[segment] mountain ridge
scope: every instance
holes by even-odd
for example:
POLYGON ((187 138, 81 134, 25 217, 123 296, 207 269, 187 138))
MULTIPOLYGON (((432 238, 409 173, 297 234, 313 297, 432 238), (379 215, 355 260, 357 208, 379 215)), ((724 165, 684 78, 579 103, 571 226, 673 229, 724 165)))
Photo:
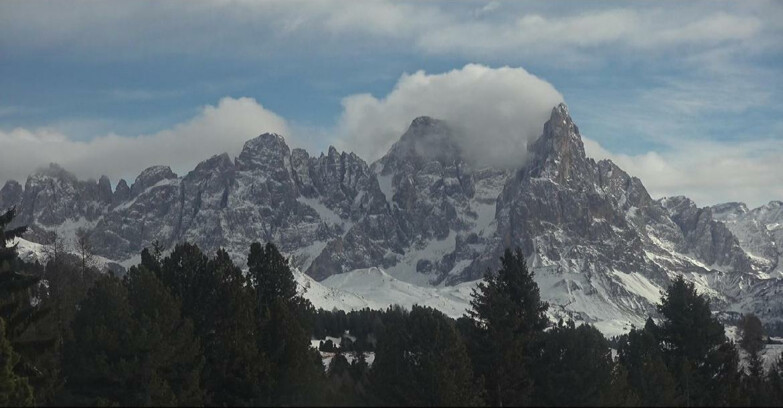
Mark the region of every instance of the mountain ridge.
POLYGON ((653 288, 664 288, 674 275, 684 275, 708 295, 719 309, 733 313, 752 311, 775 320, 783 318, 781 301, 760 302, 778 292, 782 286, 783 203, 775 202, 752 210, 743 204, 730 203, 700 208, 686 197, 652 198, 639 180, 607 160, 596 161, 586 156, 579 131, 564 103, 554 107, 540 137, 530 144, 527 162, 515 170, 474 166, 455 142, 449 123, 427 117, 414 118, 409 128, 383 157, 370 165, 353 153, 339 152, 333 147, 316 157, 301 149, 290 149, 281 135, 266 133, 247 141, 234 161, 225 153, 206 159, 181 178, 164 165, 143 170, 130 187, 122 179, 112 192, 108 178, 82 182, 56 164, 30 175, 24 187, 10 180, 0 191, 0 207, 18 206, 18 223, 31 225, 30 240, 47 243, 54 230, 66 236, 78 227, 90 230, 97 254, 127 264, 133 263, 139 251, 156 239, 166 247, 187 240, 210 252, 224 246, 240 266, 251 241, 272 241, 293 258, 291 263, 316 280, 367 268, 381 268, 400 281, 421 286, 452 286, 482 278, 485 271, 497 268, 499 256, 506 247, 522 247, 555 314, 589 322, 617 322, 621 325, 639 324, 639 317, 655 313, 653 288))

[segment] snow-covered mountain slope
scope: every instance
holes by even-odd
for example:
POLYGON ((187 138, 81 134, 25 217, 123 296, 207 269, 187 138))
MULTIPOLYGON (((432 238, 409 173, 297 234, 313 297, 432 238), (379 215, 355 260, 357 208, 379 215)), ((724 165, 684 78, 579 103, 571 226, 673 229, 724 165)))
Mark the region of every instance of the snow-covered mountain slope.
POLYGON ((554 318, 567 317, 596 324, 607 333, 625 330, 653 314, 661 292, 674 276, 682 275, 710 297, 715 308, 728 312, 755 312, 768 321, 783 320, 781 248, 783 241, 783 204, 777 202, 752 210, 736 202, 702 209, 685 197, 651 199, 642 182, 607 160, 597 162, 586 156, 580 134, 564 104, 554 108, 539 138, 529 146, 529 159, 517 169, 476 168, 453 140, 454 132, 446 122, 426 117, 417 118, 383 158, 370 165, 354 154, 331 149, 315 158, 302 149, 290 149, 281 135, 265 134, 248 141, 237 158, 217 154, 180 178, 164 165, 145 169, 130 186, 122 179, 113 191, 108 179, 81 181, 55 164, 30 176, 24 186, 10 181, 0 190, 0 207, 18 206, 17 224, 30 225, 29 242, 47 242, 55 232, 67 238, 77 227, 90 231, 97 255, 129 265, 137 261, 139 251, 156 240, 167 248, 186 240, 211 253, 223 246, 240 266, 252 241, 273 241, 289 256, 305 293, 318 307, 349 309, 418 303, 438 307, 451 316, 460 316, 468 303, 470 290, 486 271, 497 269, 501 253, 508 247, 522 247, 554 318))
MULTIPOLYGON (((23 261, 31 263, 37 262, 44 264, 49 260, 50 254, 45 245, 44 245, 21 238, 17 238, 7 244, 16 246, 17 256, 23 261)), ((91 255, 90 260, 90 265, 101 270, 107 270, 118 271, 123 268, 111 260, 101 256, 91 255)), ((72 249, 64 248, 64 254, 78 259, 80 255, 72 249)))
POLYGON ((294 273, 301 294, 312 302, 316 308, 346 310, 357 310, 365 308, 376 309, 384 309, 393 305, 398 305, 409 309, 415 304, 433 307, 454 318, 462 317, 470 306, 471 293, 478 281, 468 282, 453 286, 442 287, 420 286, 398 280, 379 268, 366 268, 332 276, 323 281, 318 282, 295 268, 294 273))

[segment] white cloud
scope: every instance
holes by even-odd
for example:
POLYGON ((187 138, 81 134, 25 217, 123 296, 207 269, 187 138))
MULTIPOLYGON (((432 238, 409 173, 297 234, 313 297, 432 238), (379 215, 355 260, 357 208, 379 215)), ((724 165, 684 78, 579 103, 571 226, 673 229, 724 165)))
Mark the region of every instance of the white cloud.
POLYGON ((245 141, 264 132, 274 132, 286 135, 290 134, 288 125, 284 119, 263 107, 252 98, 225 98, 221 99, 217 105, 203 107, 197 116, 190 120, 154 134, 127 137, 111 134, 96 138, 88 142, 75 141, 56 130, 47 128, 32 130, 18 128, 8 132, 0 132, 0 143, 3 147, 3 159, 0 163, 0 183, 12 178, 22 181, 36 168, 54 161, 81 178, 95 178, 105 173, 115 182, 121 177, 130 178, 129 183, 144 168, 157 164, 169 165, 176 171, 183 172, 191 169, 199 162, 221 152, 227 152, 232 155, 238 154, 245 141))
POLYGON ((469 64, 464 67, 440 74, 428 74, 423 71, 401 77, 392 91, 380 100, 369 94, 352 95, 343 100, 344 111, 339 121, 338 130, 340 138, 336 143, 342 149, 354 151, 368 161, 374 161, 382 156, 407 128, 413 119, 419 116, 429 116, 449 122, 458 132, 458 142, 464 151, 477 163, 510 166, 518 166, 525 162, 527 143, 540 135, 552 108, 564 99, 552 85, 520 68, 503 67, 495 69, 475 64, 469 64))
POLYGON ((619 7, 591 7, 599 11, 565 10, 571 6, 547 7, 542 4, 503 3, 503 13, 497 12, 502 3, 491 2, 476 10, 466 6, 432 2, 365 1, 356 2, 334 1, 313 2, 293 1, 268 1, 260 2, 204 0, 173 6, 167 2, 113 2, 108 4, 89 1, 58 3, 31 1, 0 4, 0 46, 9 50, 17 48, 47 50, 63 49, 100 58, 128 58, 166 53, 198 55, 209 53, 247 58, 266 56, 272 51, 289 52, 303 41, 319 41, 318 50, 334 45, 356 44, 369 36, 397 41, 403 47, 414 47, 426 53, 452 53, 472 58, 499 53, 510 55, 567 55, 576 52, 584 54, 598 46, 609 46, 601 52, 661 49, 676 49, 681 46, 713 46, 724 43, 741 42, 746 45, 764 44, 764 48, 775 47, 776 41, 761 41, 778 38, 780 29, 774 3, 762 3, 743 8, 729 3, 706 6, 702 3, 660 7, 636 4, 619 7))
POLYGON ((703 206, 732 201, 744 202, 750 206, 759 206, 773 200, 783 200, 783 163, 780 159, 783 155, 783 140, 772 139, 747 142, 717 142, 705 140, 693 141, 680 141, 674 144, 665 152, 650 151, 639 155, 613 154, 591 139, 584 138, 585 148, 588 155, 596 159, 610 159, 630 174, 641 179, 647 189, 654 198, 677 195, 685 195, 694 200, 698 205, 703 206))

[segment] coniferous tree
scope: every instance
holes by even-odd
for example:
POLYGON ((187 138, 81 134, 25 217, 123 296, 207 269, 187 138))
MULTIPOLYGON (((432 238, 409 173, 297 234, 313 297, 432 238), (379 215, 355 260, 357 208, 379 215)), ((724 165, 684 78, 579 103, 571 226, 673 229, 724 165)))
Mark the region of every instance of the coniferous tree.
POLYGON ((271 378, 268 391, 269 399, 266 403, 279 404, 301 404, 314 401, 324 383, 324 372, 318 351, 310 348, 310 334, 312 327, 310 316, 315 315, 311 303, 296 293, 296 283, 287 261, 272 243, 268 243, 264 248, 258 243, 252 243, 248 259, 249 274, 256 296, 259 326, 259 349, 269 358, 271 378))
POLYGON ((5 337, 5 321, 0 317, 0 406, 33 406, 34 402, 33 391, 26 378, 18 376, 14 371, 14 368, 17 364, 20 358, 18 354, 14 352, 9 340, 5 337))
POLYGON ((154 273, 141 266, 132 268, 125 277, 124 283, 127 288, 129 301, 135 326, 138 330, 132 339, 134 346, 139 347, 138 357, 141 361, 142 366, 136 381, 143 382, 145 378, 150 382, 149 396, 144 401, 144 405, 151 404, 197 405, 203 401, 203 393, 200 387, 200 374, 204 363, 200 345, 195 335, 192 320, 183 317, 179 300, 173 297, 167 288, 154 273))
POLYGON ((156 262, 157 258, 148 252, 143 258, 153 272, 159 271, 160 280, 167 286, 173 295, 182 301, 182 310, 192 319, 197 330, 208 327, 211 313, 217 305, 214 303, 215 297, 211 295, 215 288, 213 278, 208 270, 209 258, 195 245, 186 243, 176 245, 169 256, 160 262, 161 266, 157 267, 156 262))
POLYGON ((357 380, 354 376, 354 372, 351 365, 343 353, 337 353, 331 360, 327 369, 328 377, 328 388, 327 395, 322 396, 323 400, 329 405, 349 406, 352 405, 366 405, 359 394, 357 380))
POLYGON ((248 279, 239 268, 234 265, 226 251, 220 249, 214 258, 209 261, 207 269, 214 279, 214 301, 208 302, 215 305, 209 320, 210 326, 200 330, 205 349, 206 363, 204 371, 205 387, 210 394, 210 403, 218 405, 257 405, 266 401, 268 389, 271 382, 269 363, 266 356, 258 346, 259 337, 255 296, 248 279))
POLYGON ((51 311, 38 302, 33 302, 33 294, 40 281, 40 277, 18 272, 19 263, 16 252, 16 245, 8 245, 14 240, 20 237, 28 229, 24 226, 8 229, 15 215, 15 209, 13 208, 0 215, 0 316, 5 322, 5 335, 14 351, 21 357, 15 360, 13 369, 17 374, 28 378, 30 382, 36 385, 43 380, 41 370, 36 366, 35 361, 39 355, 51 349, 53 345, 53 339, 39 336, 28 329, 46 316, 51 311))
POLYGON ((208 259, 196 245, 181 244, 176 246, 169 256, 162 260, 159 247, 143 250, 141 256, 142 265, 160 275, 171 291, 183 300, 183 314, 195 321, 195 329, 204 349, 205 363, 202 378, 207 400, 210 404, 223 405, 258 405, 269 401, 272 386, 271 369, 268 359, 260 347, 259 316, 256 299, 256 292, 240 269, 234 265, 226 251, 220 249, 214 258, 208 259))
POLYGON ((679 405, 680 401, 677 391, 675 379, 670 373, 664 361, 660 345, 656 337, 657 328, 652 320, 648 318, 646 325, 643 329, 633 329, 620 339, 618 349, 618 362, 625 370, 630 388, 634 393, 642 406, 670 406, 679 405))
POLYGON ((783 356, 779 356, 768 372, 766 379, 767 389, 767 405, 772 406, 783 406, 783 356))
POLYGON ((579 405, 594 406, 607 406, 610 402, 621 404, 628 402, 616 394, 628 391, 613 388, 616 384, 614 380, 614 364, 608 342, 602 334, 592 326, 582 324, 577 328, 571 320, 565 324, 561 321, 558 325, 545 333, 541 338, 542 348, 533 359, 531 371, 535 383, 533 405, 558 406, 575 406, 579 405))
POLYGON ((534 343, 533 339, 541 333, 548 323, 545 313, 548 307, 547 303, 541 301, 538 287, 533 278, 534 274, 528 270, 522 251, 518 248, 514 253, 507 249, 501 260, 501 269, 495 274, 488 272, 483 280, 473 292, 473 298, 468 316, 471 324, 461 326, 467 339, 475 373, 484 378, 487 395, 487 403, 493 405, 524 405, 529 403, 533 387, 530 377, 528 360, 533 353, 530 349, 534 343))
POLYGON ((761 353, 765 346, 763 338, 763 326, 758 317, 753 314, 747 314, 742 317, 739 326, 741 338, 739 345, 747 354, 747 366, 743 373, 743 395, 751 406, 757 406, 766 404, 768 397, 768 392, 761 353))
POLYGON ((124 282, 108 275, 99 279, 81 304, 72 324, 74 335, 64 346, 64 372, 66 376, 66 393, 62 401, 74 404, 125 405, 197 405, 202 402, 202 393, 199 387, 199 375, 203 362, 190 320, 182 318, 180 304, 152 272, 143 267, 131 268, 124 282))
POLYGON ((297 294, 296 289, 296 284, 286 258, 281 254, 273 244, 268 243, 263 247, 258 242, 251 244, 247 263, 253 284, 256 289, 259 308, 268 307, 277 299, 281 299, 285 302, 293 301, 297 294))
POLYGON ((471 406, 482 405, 482 393, 473 376, 467 351, 452 321, 440 312, 433 309, 414 305, 410 313, 399 310, 394 313, 387 329, 379 341, 371 373, 371 382, 374 390, 384 404, 412 406, 471 406))
POLYGON ((82 302, 72 324, 74 336, 66 342, 64 349, 64 374, 66 378, 66 393, 62 399, 72 404, 117 404, 130 403, 133 391, 128 390, 127 385, 135 374, 134 369, 137 349, 131 345, 132 332, 134 328, 132 313, 128 300, 127 290, 119 279, 106 277, 99 279, 82 302))
POLYGON ((42 298, 40 306, 52 311, 31 327, 34 337, 52 339, 53 346, 42 353, 37 354, 34 361, 36 366, 42 373, 40 380, 35 381, 36 401, 40 404, 57 404, 64 384, 62 361, 63 346, 65 342, 73 338, 71 324, 78 309, 78 305, 87 295, 88 290, 98 278, 100 274, 95 268, 82 271, 77 262, 73 262, 61 256, 59 263, 52 259, 47 263, 43 274, 47 283, 44 293, 39 294, 42 298))
POLYGON ((680 275, 672 284, 664 295, 658 309, 664 319, 659 329, 659 339, 667 366, 677 380, 685 405, 727 405, 737 402, 739 381, 737 348, 726 338, 723 326, 711 315, 709 299, 697 293, 692 283, 687 283, 680 275))

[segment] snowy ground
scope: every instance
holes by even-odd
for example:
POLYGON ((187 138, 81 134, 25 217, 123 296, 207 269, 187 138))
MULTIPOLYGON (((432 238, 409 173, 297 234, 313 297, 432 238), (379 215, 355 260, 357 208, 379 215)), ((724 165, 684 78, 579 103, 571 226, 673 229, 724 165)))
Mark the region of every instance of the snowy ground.
POLYGON ((294 270, 294 275, 299 285, 299 292, 312 302, 315 307, 327 310, 335 309, 348 311, 366 308, 375 309, 384 309, 395 304, 409 309, 415 304, 436 308, 452 318, 461 317, 469 307, 471 291, 479 281, 469 282, 449 287, 419 286, 396 279, 379 268, 367 268, 332 276, 321 282, 316 281, 298 270, 294 270))

